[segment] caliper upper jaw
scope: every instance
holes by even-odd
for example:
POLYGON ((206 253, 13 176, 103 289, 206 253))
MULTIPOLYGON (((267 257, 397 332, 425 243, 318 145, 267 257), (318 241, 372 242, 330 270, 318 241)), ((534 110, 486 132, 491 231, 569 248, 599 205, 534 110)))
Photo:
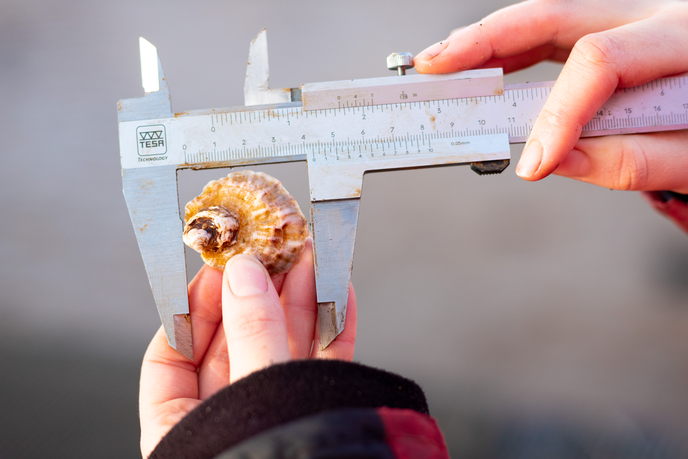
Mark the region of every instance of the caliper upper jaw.
POLYGON ((267 42, 267 32, 264 28, 254 39, 250 44, 244 90, 245 106, 267 105, 288 103, 293 102, 301 102, 301 88, 287 88, 269 89, 269 66, 267 42))
POLYGON ((245 105, 249 106, 286 103, 292 102, 291 89, 286 89, 282 88, 274 89, 269 89, 269 69, 267 39, 267 32, 264 28, 254 39, 250 44, 244 90, 245 105))
MULTIPOLYGON (((169 345, 193 361, 192 338, 188 299, 185 252, 181 235, 183 230, 179 207, 177 181, 177 166, 148 166, 122 169, 123 191, 155 301, 169 345)), ((173 117, 169 91, 157 52, 153 45, 141 37, 140 42, 142 77, 145 97, 121 100, 118 104, 118 122, 162 119, 173 117)))
POLYGON ((170 93, 156 48, 149 42, 141 37, 139 40, 141 61, 142 83, 145 93, 143 98, 124 99, 118 102, 118 121, 152 120, 172 117, 170 93))

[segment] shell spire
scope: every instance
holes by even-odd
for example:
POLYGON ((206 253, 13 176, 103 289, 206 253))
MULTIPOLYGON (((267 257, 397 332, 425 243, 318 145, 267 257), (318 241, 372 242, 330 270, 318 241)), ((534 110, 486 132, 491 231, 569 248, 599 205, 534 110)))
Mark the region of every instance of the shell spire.
POLYGON ((186 205, 183 239, 186 244, 200 253, 206 264, 222 270, 233 255, 245 254, 254 256, 260 260, 271 275, 288 271, 297 259, 305 245, 305 240, 309 234, 306 220, 294 198, 290 195, 278 180, 264 173, 249 171, 231 173, 224 178, 208 183, 201 194, 186 205))

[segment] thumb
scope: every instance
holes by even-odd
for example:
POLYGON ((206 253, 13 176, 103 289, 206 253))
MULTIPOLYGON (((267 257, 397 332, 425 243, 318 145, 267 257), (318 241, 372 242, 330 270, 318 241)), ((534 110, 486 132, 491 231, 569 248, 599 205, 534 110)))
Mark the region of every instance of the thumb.
POLYGON ((286 319, 280 300, 267 272, 261 263, 253 257, 245 255, 238 255, 229 260, 225 268, 223 280, 222 299, 223 323, 226 336, 230 363, 230 384, 250 374, 273 364, 290 360, 290 354, 288 345, 286 319))
POLYGON ((681 193, 688 193, 688 156, 686 152, 688 141, 688 131, 676 131, 647 134, 625 135, 581 139, 554 172, 557 175, 564 176, 605 187, 620 190, 669 190, 681 193))

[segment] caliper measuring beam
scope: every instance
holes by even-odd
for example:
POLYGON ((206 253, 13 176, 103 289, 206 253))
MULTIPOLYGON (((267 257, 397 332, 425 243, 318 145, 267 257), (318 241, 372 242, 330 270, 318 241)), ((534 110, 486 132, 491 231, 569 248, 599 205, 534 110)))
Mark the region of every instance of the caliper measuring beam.
MULTIPOLYGON (((168 88, 155 46, 140 38, 141 66, 145 97, 121 100, 118 104, 119 136, 124 194, 154 298, 170 345, 192 360, 193 350, 187 291, 187 275, 177 183, 178 169, 222 168, 306 160, 308 169, 321 347, 326 348, 344 328, 363 176, 366 172, 466 164, 481 175, 504 171, 510 160, 509 143, 524 143, 553 86, 553 82, 504 85, 501 69, 472 70, 446 75, 402 75, 409 64, 403 54, 390 56, 389 68, 400 68, 399 76, 305 84, 301 88, 270 89, 266 33, 264 29, 251 44, 245 86, 245 106, 240 107, 172 113, 168 88)), ((688 74, 653 81, 634 88, 618 89, 583 129, 582 137, 688 129, 688 74)))

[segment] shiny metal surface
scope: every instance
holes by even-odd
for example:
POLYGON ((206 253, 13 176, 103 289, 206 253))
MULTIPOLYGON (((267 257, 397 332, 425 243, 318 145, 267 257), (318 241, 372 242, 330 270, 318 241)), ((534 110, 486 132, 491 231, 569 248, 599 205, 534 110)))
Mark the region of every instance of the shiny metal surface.
POLYGON ((149 168, 127 169, 122 170, 124 193, 141 254, 155 301, 169 344, 193 361, 191 323, 188 319, 189 309, 187 291, 187 279, 184 246, 180 236, 183 229, 179 208, 177 189, 177 172, 175 166, 162 166, 149 168))
POLYGON ((270 104, 288 103, 292 101, 291 96, 291 89, 269 89, 269 69, 267 39, 267 32, 264 28, 250 44, 246 76, 244 87, 244 100, 246 106, 270 104))
POLYGON ((388 105, 397 106, 414 102, 437 101, 449 99, 499 95, 504 92, 503 74, 501 68, 472 70, 442 75, 420 74, 408 75, 403 78, 395 77, 384 77, 309 83, 302 84, 302 98, 304 110, 339 109, 357 107, 369 107, 377 105, 388 105))
POLYGON ((314 234, 313 239, 320 334, 320 348, 324 349, 343 331, 345 324, 349 287, 353 265, 355 240, 360 203, 360 199, 346 199, 311 203, 311 218, 314 234))
POLYGON ((118 122, 165 118, 172 116, 170 93, 157 50, 147 40, 140 38, 141 75, 145 93, 143 98, 125 99, 118 101, 118 122), (157 77, 157 84, 151 84, 150 80, 157 77))

